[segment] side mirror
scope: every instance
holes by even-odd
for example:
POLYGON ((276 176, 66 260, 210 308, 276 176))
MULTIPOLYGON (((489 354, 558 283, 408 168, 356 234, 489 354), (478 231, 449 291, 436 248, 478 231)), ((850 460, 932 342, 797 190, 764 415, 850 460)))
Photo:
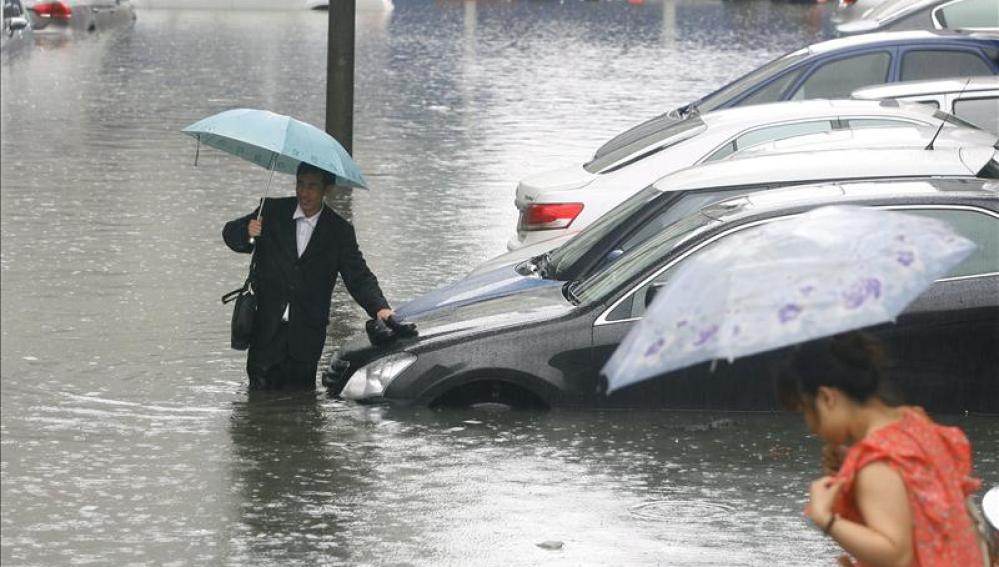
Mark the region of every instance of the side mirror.
POLYGON ((22 30, 28 27, 28 20, 23 16, 18 16, 10 19, 9 22, 9 28, 11 32, 18 31, 22 30))
POLYGON ((668 284, 665 282, 658 282, 650 285, 646 291, 644 301, 645 307, 647 310, 661 289, 668 284))

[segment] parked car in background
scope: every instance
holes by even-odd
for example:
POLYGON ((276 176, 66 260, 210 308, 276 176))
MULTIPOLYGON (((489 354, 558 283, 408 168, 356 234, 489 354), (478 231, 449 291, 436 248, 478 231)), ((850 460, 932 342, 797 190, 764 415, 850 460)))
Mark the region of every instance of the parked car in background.
POLYGON ((838 150, 856 148, 868 148, 899 149, 931 146, 935 148, 950 147, 962 147, 963 141, 970 132, 974 132, 975 145, 986 146, 990 139, 992 147, 999 147, 999 137, 989 131, 968 129, 941 131, 938 135, 937 129, 922 127, 888 128, 838 131, 801 136, 767 143, 742 150, 734 154, 730 159, 739 159, 774 154, 794 152, 838 150), (958 134, 957 138, 950 134, 958 134))
POLYGON ((644 136, 588 162, 523 178, 516 188, 515 204, 520 213, 516 234, 507 241, 507 249, 513 250, 584 228, 631 195, 669 173, 692 165, 717 161, 745 148, 775 140, 815 133, 894 126, 935 126, 951 117, 922 105, 834 100, 812 100, 739 107, 692 115, 682 120, 662 123, 660 129, 648 130, 644 136))
POLYGON ((634 324, 641 319, 653 293, 686 262, 740 231, 786 218, 825 205, 858 205, 896 210, 942 219, 978 245, 974 253, 911 305, 895 322, 869 329, 893 348, 896 362, 891 375, 907 400, 934 412, 994 412, 999 401, 999 382, 994 373, 999 364, 999 294, 994 293, 999 283, 999 202, 995 180, 929 178, 815 185, 740 196, 689 214, 626 254, 616 264, 587 278, 458 307, 435 310, 414 318, 420 328, 420 337, 401 340, 387 347, 372 347, 363 336, 343 346, 322 378, 331 393, 362 402, 466 407, 484 403, 518 406, 646 406, 683 409, 766 410, 776 409, 767 355, 751 356, 728 363, 697 365, 605 395, 601 368, 634 324))
POLYGON ((26 5, 30 14, 32 26, 37 34, 61 34, 73 32, 94 32, 107 30, 119 26, 131 25, 136 19, 136 13, 131 0, 27 0, 26 5))
POLYGON ((970 177, 983 176, 999 177, 999 163, 995 162, 994 137, 976 129, 969 132, 983 144, 957 148, 940 145, 934 150, 922 150, 934 132, 928 128, 916 149, 883 149, 869 148, 832 151, 799 152, 720 161, 681 170, 663 178, 634 195, 571 239, 547 253, 492 269, 481 268, 468 277, 423 295, 397 307, 396 312, 407 319, 440 308, 450 308, 517 293, 525 288, 558 287, 568 281, 585 279, 608 266, 684 216, 710 203, 741 194, 790 185, 837 180, 932 176, 970 177))
MULTIPOLYGON (((695 102, 650 119, 615 136, 599 148, 587 163, 561 170, 534 175, 521 182, 517 194, 531 191, 530 187, 557 189, 558 184, 580 187, 581 168, 588 174, 601 175, 596 166, 621 155, 641 155, 640 150, 666 141, 664 134, 684 129, 677 124, 688 118, 721 109, 789 100, 803 100, 819 98, 845 98, 862 86, 907 80, 927 80, 955 75, 968 76, 999 74, 999 36, 972 37, 962 34, 916 31, 865 35, 822 42, 784 55, 695 102)), ((543 215, 522 215, 520 227, 543 226, 545 234, 527 235, 532 230, 518 230, 518 235, 506 242, 509 250, 555 236, 551 231, 566 227, 566 219, 582 212, 577 206, 546 209, 543 215)))
POLYGON ((20 0, 3 0, 2 25, 2 35, 0 35, 0 51, 8 53, 28 47, 32 44, 33 32, 28 15, 20 0))
POLYGON ((841 33, 849 35, 879 31, 923 30, 941 30, 945 29, 971 31, 999 30, 999 3, 994 0, 887 0, 865 12, 861 18, 839 24, 836 29, 841 33))
POLYGON ((923 103, 947 111, 977 126, 995 133, 999 134, 999 77, 973 77, 925 81, 902 82, 886 85, 867 87, 854 91, 850 98, 865 100, 893 99, 903 101, 923 103))

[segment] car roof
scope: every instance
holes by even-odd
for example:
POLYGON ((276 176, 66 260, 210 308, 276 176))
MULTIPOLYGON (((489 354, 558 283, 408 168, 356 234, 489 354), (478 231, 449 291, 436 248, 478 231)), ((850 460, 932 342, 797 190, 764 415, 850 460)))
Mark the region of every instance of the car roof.
POLYGON ((940 129, 930 126, 913 126, 902 126, 840 129, 780 139, 755 145, 737 151, 727 159, 737 159, 774 153, 784 153, 811 150, 815 151, 856 148, 925 148, 932 139, 936 147, 958 147, 973 144, 984 144, 996 146, 999 142, 999 137, 987 131, 960 127, 947 127, 940 129))
POLYGON ((972 146, 960 148, 938 148, 931 150, 907 148, 859 148, 818 151, 794 151, 718 161, 683 169, 661 178, 652 185, 663 192, 774 183, 787 183, 826 180, 910 176, 973 176, 995 156, 996 150, 987 146, 972 146))
POLYGON ((861 88, 853 92, 851 96, 856 99, 870 100, 921 95, 926 94, 947 94, 972 93, 978 91, 999 89, 999 77, 995 76, 977 76, 979 77, 953 78, 919 81, 912 81, 892 83, 861 88))
POLYGON ((971 35, 953 31, 940 31, 914 30, 910 31, 882 32, 870 33, 833 39, 811 45, 808 48, 811 53, 818 54, 832 51, 877 44, 889 44, 915 42, 967 42, 982 43, 999 42, 999 37, 991 34, 977 34, 971 35))
POLYGON ((778 212, 847 203, 862 205, 887 204, 926 205, 981 205, 984 201, 992 205, 986 208, 999 212, 999 181, 992 179, 970 178, 925 178, 848 181, 802 185, 756 192, 718 202, 701 209, 701 213, 722 222, 734 221, 751 216, 772 216, 778 212))
POLYGON ((735 125, 743 126, 749 121, 761 125, 772 122, 828 116, 833 117, 845 114, 896 115, 907 114, 917 118, 931 119, 936 109, 923 104, 909 102, 889 103, 879 100, 858 100, 841 99, 837 100, 813 99, 814 100, 778 102, 749 106, 744 106, 721 109, 699 115, 709 129, 735 125))

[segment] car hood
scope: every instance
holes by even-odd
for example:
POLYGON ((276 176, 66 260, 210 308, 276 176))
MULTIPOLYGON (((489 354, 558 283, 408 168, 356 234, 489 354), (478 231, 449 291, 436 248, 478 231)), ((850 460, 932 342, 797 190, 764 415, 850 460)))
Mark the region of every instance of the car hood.
POLYGON ((403 339, 385 348, 374 348, 362 332, 344 344, 340 351, 341 358, 348 359, 358 367, 379 356, 401 350, 418 352, 443 342, 480 335, 494 333, 503 329, 550 320, 569 313, 576 307, 566 300, 559 285, 521 290, 517 293, 459 306, 442 307, 413 316, 410 320, 416 323, 419 335, 412 339, 403 339))
POLYGON ((593 181, 598 175, 586 171, 580 163, 567 167, 548 171, 526 177, 519 182, 516 192, 516 202, 519 208, 538 199, 540 195, 550 191, 561 191, 579 189, 584 187, 593 181))
POLYGON ((523 275, 517 272, 514 265, 508 265, 496 269, 462 279, 434 290, 418 297, 396 309, 396 314, 405 319, 414 319, 426 312, 442 308, 452 308, 515 293, 525 289, 540 287, 560 287, 564 282, 544 279, 535 274, 523 275))

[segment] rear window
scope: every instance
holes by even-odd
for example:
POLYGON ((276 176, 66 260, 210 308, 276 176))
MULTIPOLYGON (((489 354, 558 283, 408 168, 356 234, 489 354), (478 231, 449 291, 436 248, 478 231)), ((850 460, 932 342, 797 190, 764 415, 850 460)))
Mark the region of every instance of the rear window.
POLYGON ((693 137, 707 128, 699 116, 695 115, 683 120, 678 120, 666 117, 658 117, 629 131, 633 134, 627 138, 622 134, 598 150, 593 160, 583 166, 589 173, 600 173, 613 166, 620 167, 640 160, 666 148, 693 137))
POLYGON ((821 98, 848 98, 853 91, 865 86, 884 83, 887 77, 891 58, 888 52, 875 52, 839 59, 822 65, 808 77, 796 91, 792 98, 796 100, 803 100, 821 98))
POLYGON ((999 3, 994 0, 959 0, 939 7, 932 13, 936 21, 942 27, 954 29, 963 28, 990 28, 999 27, 999 3))
POLYGON ((999 98, 995 97, 990 97, 986 98, 979 98, 958 100, 954 102, 954 114, 958 117, 990 131, 999 133, 999 98))
POLYGON ((902 60, 902 81, 941 79, 939 78, 993 75, 990 65, 978 55, 972 52, 949 50, 919 50, 905 53, 902 60))
POLYGON ((770 79, 779 75, 807 57, 807 51, 798 51, 783 56, 732 82, 704 98, 697 104, 697 108, 702 112, 712 111, 739 97, 745 92, 770 79))

